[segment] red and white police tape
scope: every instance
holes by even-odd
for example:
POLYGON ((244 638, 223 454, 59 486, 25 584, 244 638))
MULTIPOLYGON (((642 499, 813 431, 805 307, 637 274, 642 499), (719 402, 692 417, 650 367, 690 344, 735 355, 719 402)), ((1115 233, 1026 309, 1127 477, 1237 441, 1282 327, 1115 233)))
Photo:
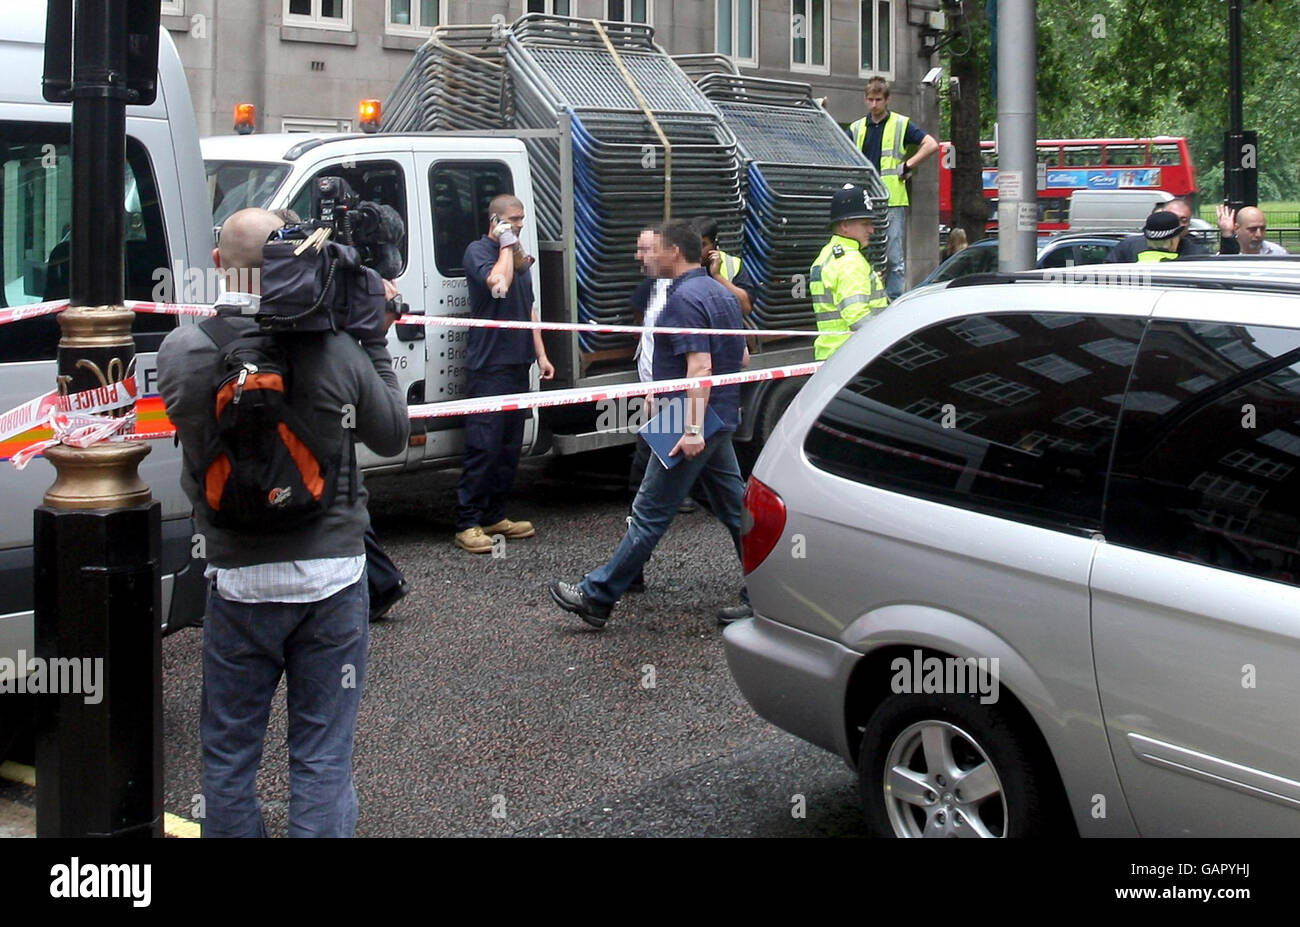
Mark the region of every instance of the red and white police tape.
MULTIPOLYGON (((102 440, 154 440, 174 437, 173 431, 118 433, 135 422, 134 414, 119 418, 100 417, 96 413, 119 408, 138 398, 134 378, 63 397, 53 391, 0 414, 0 442, 47 423, 55 431, 54 437, 31 445, 15 453, 11 461, 20 469, 49 446, 60 443, 84 447, 102 440)), ((810 375, 823 365, 815 362, 670 381, 633 382, 598 388, 585 387, 451 400, 408 407, 411 419, 438 418, 579 404, 675 392, 704 386, 715 387, 810 375)), ((655 333, 742 336, 817 337, 817 330, 709 329, 674 327, 486 320, 462 316, 405 315, 396 320, 400 324, 625 334, 655 333)), ((127 300, 126 307, 141 313, 208 317, 217 314, 211 306, 127 300)), ((69 305, 62 299, 0 310, 0 325, 59 312, 69 305)))

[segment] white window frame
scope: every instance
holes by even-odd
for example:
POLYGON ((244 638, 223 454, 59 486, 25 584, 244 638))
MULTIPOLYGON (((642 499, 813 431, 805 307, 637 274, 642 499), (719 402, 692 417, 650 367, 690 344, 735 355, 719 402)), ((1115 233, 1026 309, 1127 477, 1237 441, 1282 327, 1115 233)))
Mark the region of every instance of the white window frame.
POLYGON ((795 72, 812 73, 825 75, 830 73, 830 40, 831 0, 822 0, 823 6, 822 50, 823 64, 799 63, 795 62, 795 40, 794 17, 800 13, 793 8, 794 4, 803 4, 802 13, 808 26, 809 33, 806 39, 805 51, 806 57, 811 58, 813 36, 811 6, 817 0, 789 0, 791 4, 789 52, 789 69, 795 72))
POLYGON ((185 16, 185 4, 184 0, 161 0, 161 15, 185 16))
MULTIPOLYGON (((546 15, 551 15, 574 16, 577 0, 568 0, 569 4, 569 12, 561 14, 554 13, 555 0, 543 0, 544 8, 542 12, 546 15)), ((522 0, 521 5, 521 15, 526 15, 531 11, 527 8, 529 0, 522 0)))
POLYGON ((352 131, 352 121, 348 119, 330 119, 326 117, 302 117, 286 116, 281 119, 281 133, 298 133, 311 134, 335 132, 342 132, 346 133, 352 131))
POLYGON ((863 0, 856 0, 858 32, 855 53, 858 59, 859 77, 880 76, 891 82, 895 79, 895 64, 898 58, 897 27, 897 7, 905 0, 864 0, 870 3, 872 34, 875 46, 871 50, 871 68, 862 68, 862 47, 863 29, 862 16, 863 0), (876 29, 879 18, 879 9, 882 2, 889 4, 889 28, 890 68, 884 69, 879 67, 880 36, 876 29))
POLYGON ((720 54, 725 54, 739 66, 758 67, 758 47, 761 34, 760 19, 761 0, 730 0, 732 7, 731 21, 725 25, 730 32, 732 53, 724 53, 718 46, 717 37, 722 34, 723 25, 720 20, 720 2, 714 0, 715 14, 715 51, 720 54), (742 57, 735 53, 738 44, 739 4, 749 2, 752 10, 751 47, 752 57, 742 57))
POLYGON ((309 15, 290 13, 290 6, 291 0, 283 0, 282 9, 283 13, 282 22, 285 26, 293 26, 341 31, 352 31, 353 13, 353 0, 342 0, 343 8, 343 16, 340 20, 333 17, 324 17, 320 15, 322 0, 311 0, 313 12, 309 15))
MULTIPOLYGON (((432 32, 434 27, 447 24, 448 6, 448 0, 437 0, 438 24, 413 23, 408 25, 398 24, 393 21, 392 0, 385 0, 385 32, 389 34, 428 37, 432 32)), ((420 15, 421 0, 409 0, 411 6, 412 18, 418 20, 420 15)))
MULTIPOLYGON (((653 12, 654 0, 645 0, 646 6, 646 19, 644 22, 633 19, 615 19, 610 11, 610 6, 611 0, 605 0, 605 17, 606 21, 614 21, 634 23, 651 26, 654 24, 654 17, 653 12)), ((632 0, 623 0, 625 14, 631 8, 632 0)))

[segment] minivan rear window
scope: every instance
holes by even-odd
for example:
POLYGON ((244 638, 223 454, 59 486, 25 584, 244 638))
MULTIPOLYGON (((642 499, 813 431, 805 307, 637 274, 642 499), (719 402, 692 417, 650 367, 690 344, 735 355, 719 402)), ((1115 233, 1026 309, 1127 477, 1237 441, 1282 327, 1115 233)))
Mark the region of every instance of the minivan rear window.
POLYGON ((1042 313, 968 316, 934 325, 900 341, 862 368, 829 403, 806 436, 805 451, 814 466, 848 479, 1052 528, 1086 532, 1100 529, 1105 477, 1119 410, 1130 370, 1122 344, 1135 354, 1144 323, 1140 319, 1042 313))

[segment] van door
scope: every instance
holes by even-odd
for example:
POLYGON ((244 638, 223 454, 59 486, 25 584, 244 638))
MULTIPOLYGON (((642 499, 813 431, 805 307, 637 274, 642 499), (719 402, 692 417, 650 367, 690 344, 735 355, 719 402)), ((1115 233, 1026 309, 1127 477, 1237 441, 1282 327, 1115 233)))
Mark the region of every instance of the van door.
MULTIPOLYGON (((399 212, 407 229, 406 239, 401 243, 402 271, 394 281, 403 296, 417 311, 424 288, 424 275, 418 238, 411 233, 412 225, 421 221, 413 183, 409 181, 414 166, 410 152, 390 151, 361 154, 351 152, 314 163, 306 176, 295 188, 287 205, 303 219, 311 218, 312 206, 311 192, 314 181, 322 176, 339 176, 345 180, 361 199, 393 206, 399 212)), ((408 402, 419 401, 420 383, 425 367, 425 339, 411 326, 392 326, 388 336, 389 348, 398 382, 408 402)), ((382 458, 364 445, 358 445, 358 461, 365 470, 385 470, 401 468, 410 460, 418 460, 420 454, 409 447, 403 454, 390 458, 382 458)))
MULTIPOLYGON (((69 126, 65 124, 0 119, 0 268, 3 272, 1 306, 10 307, 68 298, 72 175, 69 126)), ((33 513, 57 474, 44 457, 35 458, 25 470, 15 470, 8 461, 17 450, 49 436, 49 428, 29 430, 0 442, 0 497, 4 502, 0 523, 0 654, 12 654, 19 646, 31 650, 33 513)), ((164 223, 164 206, 147 146, 134 136, 127 136, 125 291, 127 299, 152 300, 163 273, 171 270, 174 262, 187 266, 185 225, 175 206, 168 209, 174 228, 164 223)), ((9 410, 55 387, 55 359, 60 332, 56 316, 50 315, 0 326, 0 411, 9 410)), ((188 562, 191 508, 180 488, 180 450, 167 441, 156 441, 140 467, 140 473, 162 505, 165 574, 188 562)), ((155 376, 155 353, 164 335, 178 323, 175 316, 137 315, 134 325, 138 379, 143 394, 138 406, 140 430, 154 430, 165 418, 155 376)), ((169 609, 171 585, 164 581, 164 615, 169 609)), ((159 171, 171 166, 162 158, 157 158, 159 171)))
MULTIPOLYGON (((500 193, 518 193, 525 203, 524 245, 530 254, 538 255, 533 204, 528 202, 523 165, 516 161, 514 169, 506 157, 415 152, 417 178, 426 207, 426 259, 428 285, 425 292, 425 304, 429 315, 470 315, 469 293, 462 264, 466 247, 486 232, 489 202, 500 193)), ((465 394, 467 329, 432 326, 428 330, 423 402, 434 402, 462 398, 465 394)), ((453 460, 464 454, 463 417, 424 419, 426 438, 424 460, 453 460)), ((534 409, 526 421, 523 442, 525 453, 534 445, 538 431, 538 414, 534 409)), ((541 287, 536 263, 531 270, 535 294, 540 298, 541 287)), ((531 374, 531 389, 538 389, 538 373, 535 364, 531 374)))
MULTIPOLYGON (((1284 314, 1294 300, 1233 296, 1230 305, 1244 320, 1230 324, 1154 319, 1143 341, 1121 419, 1103 531, 1091 578, 1094 649, 1099 694, 1115 764, 1138 828, 1144 836, 1294 836, 1300 832, 1300 727, 1294 708, 1300 701, 1300 385, 1300 332, 1284 314), (1249 325, 1250 310, 1264 301, 1278 304, 1272 320, 1249 325)), ((1163 298, 1192 314, 1224 312, 1222 293, 1180 293, 1163 298)))

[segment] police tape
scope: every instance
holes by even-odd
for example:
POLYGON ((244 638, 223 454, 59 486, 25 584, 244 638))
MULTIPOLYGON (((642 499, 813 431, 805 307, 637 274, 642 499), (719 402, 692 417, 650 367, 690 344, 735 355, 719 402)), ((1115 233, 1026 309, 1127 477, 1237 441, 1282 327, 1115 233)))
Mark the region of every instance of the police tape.
POLYGON ((31 460, 53 446, 59 444, 83 448, 109 440, 119 440, 126 436, 118 434, 121 430, 134 427, 136 420, 134 411, 120 418, 55 411, 48 418, 53 433, 52 437, 24 447, 12 456, 11 463, 18 470, 24 469, 31 460))
POLYGON ((600 388, 585 387, 480 397, 414 405, 407 408, 411 419, 437 418, 508 411, 524 411, 539 408, 617 400, 666 393, 675 393, 706 386, 711 388, 811 375, 821 368, 823 361, 692 378, 619 384, 600 388))
POLYGON ((64 396, 59 395, 57 391, 51 391, 4 413, 0 414, 0 443, 37 427, 47 424, 52 413, 60 412, 90 415, 122 408, 134 403, 138 397, 136 378, 132 376, 126 379, 64 396))
MULTIPOLYGON (((530 330, 599 334, 658 334, 779 337, 818 337, 821 333, 815 329, 784 330, 776 329, 718 329, 666 326, 642 326, 632 325, 479 319, 468 316, 433 316, 409 313, 398 318, 396 324, 441 327, 530 330)), ((140 313, 210 317, 216 315, 216 310, 205 304, 179 304, 147 301, 125 300, 124 307, 140 313)), ((0 310, 0 325, 61 311, 69 305, 67 300, 59 300, 0 310)))

